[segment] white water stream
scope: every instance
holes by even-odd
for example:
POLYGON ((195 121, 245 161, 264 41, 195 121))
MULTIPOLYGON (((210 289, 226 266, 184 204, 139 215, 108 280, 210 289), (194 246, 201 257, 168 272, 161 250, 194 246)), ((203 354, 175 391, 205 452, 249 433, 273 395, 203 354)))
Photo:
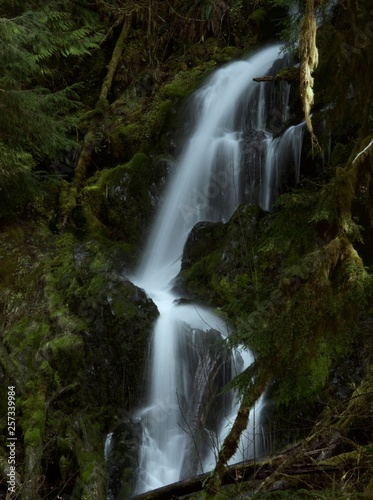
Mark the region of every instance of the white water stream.
MULTIPOLYGON (((171 282, 180 270, 183 247, 191 229, 199 221, 227 221, 241 202, 255 202, 268 209, 276 196, 283 169, 293 164, 295 182, 299 177, 299 162, 304 126, 291 127, 283 133, 275 124, 288 117, 289 85, 260 84, 253 82, 253 78, 268 74, 278 57, 280 46, 275 45, 262 50, 246 61, 234 62, 216 71, 195 95, 193 100, 194 114, 197 118, 195 128, 179 160, 152 230, 144 256, 134 279, 136 285, 142 287, 158 306, 160 314, 154 329, 151 348, 146 407, 140 409, 136 416, 142 422, 143 432, 137 483, 134 493, 138 494, 177 481, 182 478, 213 467, 215 454, 237 411, 234 393, 221 395, 221 388, 237 373, 252 362, 251 353, 230 353, 224 340, 229 334, 229 327, 208 309, 193 305, 177 305, 174 301, 178 298, 171 290, 171 282)), ((253 435, 260 432, 258 404, 257 410, 251 419, 256 425, 256 429, 250 428, 236 461, 251 457, 260 451, 260 439, 254 439, 253 435)), ((287 62, 276 62, 279 67, 287 62)))

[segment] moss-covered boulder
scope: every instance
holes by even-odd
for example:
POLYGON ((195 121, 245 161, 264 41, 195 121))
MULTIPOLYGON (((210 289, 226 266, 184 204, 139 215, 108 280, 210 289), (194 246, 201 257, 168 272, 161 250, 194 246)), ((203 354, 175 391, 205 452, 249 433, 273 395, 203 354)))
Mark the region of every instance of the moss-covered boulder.
MULTIPOLYGON (((0 379, 1 409, 5 415, 7 387, 14 386, 16 395, 17 463, 17 480, 22 498, 40 499, 48 496, 55 497, 60 493, 87 500, 100 500, 106 496, 106 468, 104 460, 104 436, 114 424, 138 402, 152 325, 158 313, 157 308, 144 292, 126 279, 127 261, 126 247, 119 243, 111 242, 103 237, 78 240, 70 233, 53 235, 40 218, 39 225, 29 221, 11 224, 0 234, 0 274, 2 281, 0 300, 4 327, 0 341, 0 379)), ((6 455, 0 452, 0 474, 5 486, 7 477, 6 455)), ((6 428, 2 424, 0 441, 6 450, 6 428)))
POLYGON ((49 289, 54 300, 67 304, 68 314, 80 319, 80 333, 84 344, 83 377, 84 391, 92 396, 97 405, 111 406, 115 408, 127 408, 133 404, 140 389, 142 372, 152 325, 158 313, 155 305, 146 295, 144 291, 138 288, 125 278, 126 255, 120 245, 107 248, 94 239, 78 245, 71 237, 67 235, 60 238, 62 253, 54 259, 49 284, 49 289))
POLYGON ((255 292, 255 276, 251 271, 252 249, 261 234, 260 222, 266 213, 256 205, 241 205, 227 224, 204 222, 198 223, 191 231, 184 247, 181 271, 175 280, 175 288, 189 298, 195 299, 222 307, 226 304, 232 305, 243 296, 247 301, 255 292))
POLYGON ((127 163, 98 173, 88 181, 80 196, 80 205, 75 214, 76 224, 81 231, 96 235, 100 239, 121 241, 120 245, 125 255, 125 259, 128 264, 134 265, 144 244, 144 238, 152 220, 161 194, 164 188, 166 177, 169 171, 169 160, 164 156, 151 159, 142 153, 138 153, 127 163))

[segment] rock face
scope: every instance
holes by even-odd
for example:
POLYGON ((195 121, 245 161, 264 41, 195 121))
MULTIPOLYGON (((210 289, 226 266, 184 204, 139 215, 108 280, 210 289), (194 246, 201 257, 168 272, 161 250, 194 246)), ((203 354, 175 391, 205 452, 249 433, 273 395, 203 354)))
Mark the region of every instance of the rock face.
POLYGON ((73 248, 73 258, 69 269, 55 285, 68 298, 70 312, 84 321, 82 335, 84 342, 84 390, 90 394, 98 405, 127 408, 137 399, 141 384, 141 375, 146 356, 152 325, 158 313, 155 304, 146 295, 144 291, 134 285, 124 277, 126 263, 124 259, 125 254, 120 247, 108 251, 102 248, 97 241, 93 240, 73 248))
POLYGON ((250 265, 249 255, 253 246, 257 241, 261 232, 260 222, 266 213, 256 205, 241 205, 226 224, 221 223, 201 222, 195 225, 189 235, 184 247, 181 271, 175 279, 175 290, 189 298, 220 306, 227 302, 227 294, 231 285, 238 276, 244 276, 250 265))
POLYGON ((144 237, 147 233, 157 207, 165 185, 165 180, 169 172, 171 163, 170 159, 165 157, 158 157, 151 160, 146 154, 138 153, 128 163, 119 165, 112 169, 102 171, 97 175, 89 180, 80 197, 80 208, 75 211, 75 223, 83 233, 87 232, 116 241, 121 240, 126 262, 134 265, 141 249, 144 245, 144 237))
MULTIPOLYGON (((76 427, 75 416, 81 412, 84 424, 79 422, 80 433, 84 438, 88 432, 84 429, 93 427, 95 431, 89 432, 86 444, 93 454, 87 457, 76 450, 77 461, 89 468, 92 463, 98 466, 92 470, 106 470, 103 453, 103 439, 105 430, 113 427, 115 422, 123 418, 140 399, 143 375, 152 326, 158 314, 155 304, 148 298, 143 290, 137 287, 125 278, 127 265, 126 253, 120 246, 114 245, 108 248, 106 244, 93 239, 79 245, 70 235, 58 239, 60 253, 53 261, 48 286, 52 301, 65 304, 64 319, 74 330, 76 337, 81 339, 79 362, 71 363, 77 356, 67 351, 65 355, 70 363, 63 373, 62 366, 56 362, 51 366, 60 373, 66 383, 70 380, 79 384, 75 390, 56 400, 50 409, 51 422, 58 421, 65 414, 66 423, 60 431, 60 442, 72 433, 71 428, 76 427), (77 405, 76 397, 80 402, 76 410, 69 416, 70 405, 77 405)), ((87 472, 75 487, 84 491, 97 480, 101 483, 102 471, 94 476, 87 472)), ((57 443, 57 453, 62 451, 57 443)), ((74 459, 70 452, 67 457, 74 459)), ((52 315, 57 313, 52 309, 52 315)))
POLYGON ((248 203, 253 203, 254 201, 259 199, 260 184, 264 165, 265 141, 268 138, 264 131, 253 130, 251 129, 246 131, 243 135, 241 150, 242 159, 241 163, 244 168, 241 169, 240 184, 243 188, 242 198, 248 203))
POLYGON ((201 221, 196 224, 191 231, 184 246, 181 270, 185 270, 191 267, 199 257, 209 252, 212 248, 216 248, 219 244, 224 233, 224 224, 220 222, 215 223, 213 222, 201 221))
POLYGON ((125 278, 128 265, 126 247, 102 238, 88 238, 83 242, 78 240, 70 233, 55 236, 44 225, 14 223, 0 236, 0 274, 2 278, 0 301, 7 327, 1 340, 2 364, 1 376, 9 378, 9 384, 16 385, 18 416, 17 424, 19 432, 23 434, 24 461, 20 463, 20 470, 29 483, 23 494, 33 498, 53 497, 61 493, 79 498, 105 498, 106 470, 103 449, 104 434, 139 401, 150 335, 153 323, 158 314, 157 308, 144 292, 125 278), (43 485, 39 486, 37 480, 39 473, 44 475, 43 485))
POLYGON ((109 498, 119 499, 117 500, 128 498, 135 486, 136 472, 139 462, 139 449, 141 441, 141 424, 130 418, 124 418, 115 428, 111 434, 106 455, 106 459, 108 471, 108 490, 109 498))

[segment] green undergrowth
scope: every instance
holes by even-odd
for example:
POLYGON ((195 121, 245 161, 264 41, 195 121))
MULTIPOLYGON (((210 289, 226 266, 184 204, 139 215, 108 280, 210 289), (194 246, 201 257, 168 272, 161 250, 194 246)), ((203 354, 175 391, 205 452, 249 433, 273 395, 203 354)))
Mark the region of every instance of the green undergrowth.
POLYGON ((186 262, 179 276, 179 286, 193 297, 204 296, 208 288, 211 301, 222 308, 234 321, 237 328, 231 339, 232 343, 246 345, 253 350, 260 363, 270 367, 271 379, 271 399, 287 404, 300 398, 304 402, 314 399, 324 385, 333 363, 339 363, 352 352, 353 342, 359 332, 358 324, 359 314, 369 305, 373 290, 372 275, 357 250, 363 241, 364 232, 361 223, 371 206, 368 196, 360 201, 359 212, 354 213, 353 202, 357 193, 369 191, 370 177, 364 174, 369 163, 364 165, 342 168, 329 182, 317 189, 314 183, 280 197, 272 214, 266 214, 253 207, 241 207, 223 229, 219 227, 212 228, 206 238, 209 243, 216 241, 215 250, 208 253, 203 249, 186 262), (219 242, 212 234, 221 234, 219 242))
MULTIPOLYGON (((58 235, 51 233, 46 224, 49 220, 41 213, 37 223, 29 221, 12 223, 0 236, 0 274, 2 281, 0 304, 4 326, 0 340, 1 374, 2 414, 6 414, 6 385, 15 385, 17 411, 17 471, 27 482, 23 495, 34 494, 37 487, 42 498, 51 493, 56 495, 66 487, 66 495, 76 491, 83 499, 104 498, 106 489, 106 471, 103 455, 103 437, 113 422, 127 412, 139 394, 151 327, 157 315, 157 309, 144 293, 123 278, 129 261, 125 246, 93 231, 82 241, 69 232, 58 235), (39 486, 32 478, 43 473, 45 481, 39 486)), ((0 425, 2 432, 0 440, 5 446, 6 423, 3 418, 0 425)), ((6 468, 0 470, 1 477, 5 478, 6 468)))
POLYGON ((168 76, 168 80, 160 85, 154 85, 152 91, 150 99, 145 99, 146 95, 137 100, 137 107, 135 107, 132 95, 120 97, 113 107, 114 116, 110 116, 110 122, 107 129, 112 152, 117 161, 128 161, 138 151, 153 155, 168 152, 170 148, 170 141, 169 134, 171 130, 178 128, 181 124, 179 117, 179 111, 183 102, 205 79, 217 66, 216 61, 208 61, 195 66, 189 69, 185 67, 168 76))

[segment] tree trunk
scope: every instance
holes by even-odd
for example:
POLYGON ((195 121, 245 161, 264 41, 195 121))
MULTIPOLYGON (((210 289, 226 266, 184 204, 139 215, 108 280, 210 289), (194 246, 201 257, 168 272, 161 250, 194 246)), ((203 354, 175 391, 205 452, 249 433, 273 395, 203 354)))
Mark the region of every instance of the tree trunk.
MULTIPOLYGON (((224 486, 244 481, 261 482, 275 473, 287 457, 286 452, 270 458, 265 458, 259 462, 253 460, 226 467, 223 474, 221 484, 224 486)), ((204 473, 156 489, 130 498, 133 500, 165 500, 176 499, 202 491, 204 483, 209 477, 211 473, 204 473)), ((282 473, 288 476, 297 476, 308 475, 341 473, 341 466, 313 463, 290 464, 288 467, 282 469, 282 473)), ((256 488, 254 484, 252 489, 256 488)))
POLYGON ((11 358, 6 348, 2 342, 0 342, 0 365, 4 372, 11 382, 15 384, 15 389, 18 394, 22 394, 24 392, 25 386, 18 368, 11 358))
MULTIPOLYGON (((237 450, 239 445, 239 441, 242 433, 247 427, 249 418, 249 414, 251 409, 262 394, 263 393, 268 382, 268 376, 264 373, 259 373, 259 375, 253 383, 247 394, 243 397, 237 416, 231 429, 226 437, 220 450, 215 468, 207 486, 206 493, 207 500, 211 500, 214 499, 222 483, 222 479, 225 472, 227 463, 237 450)), ((246 373, 250 373, 249 370, 250 366, 246 373)))
POLYGON ((96 141, 95 131, 101 116, 101 110, 107 103, 107 97, 112 87, 113 79, 127 39, 131 25, 131 15, 124 18, 122 29, 113 51, 111 60, 107 68, 107 73, 103 81, 99 97, 95 107, 96 112, 94 115, 84 139, 83 145, 75 171, 74 178, 69 190, 68 201, 61 209, 63 220, 63 226, 65 226, 68 219, 76 205, 76 200, 79 189, 85 179, 87 168, 91 162, 92 154, 96 141))
POLYGON ((314 100, 313 86, 314 80, 312 74, 318 63, 318 50, 316 44, 316 31, 317 29, 315 15, 315 0, 307 0, 306 13, 300 31, 300 35, 299 44, 301 60, 300 67, 300 91, 307 128, 311 134, 312 146, 319 148, 318 142, 313 130, 310 113, 314 100))

